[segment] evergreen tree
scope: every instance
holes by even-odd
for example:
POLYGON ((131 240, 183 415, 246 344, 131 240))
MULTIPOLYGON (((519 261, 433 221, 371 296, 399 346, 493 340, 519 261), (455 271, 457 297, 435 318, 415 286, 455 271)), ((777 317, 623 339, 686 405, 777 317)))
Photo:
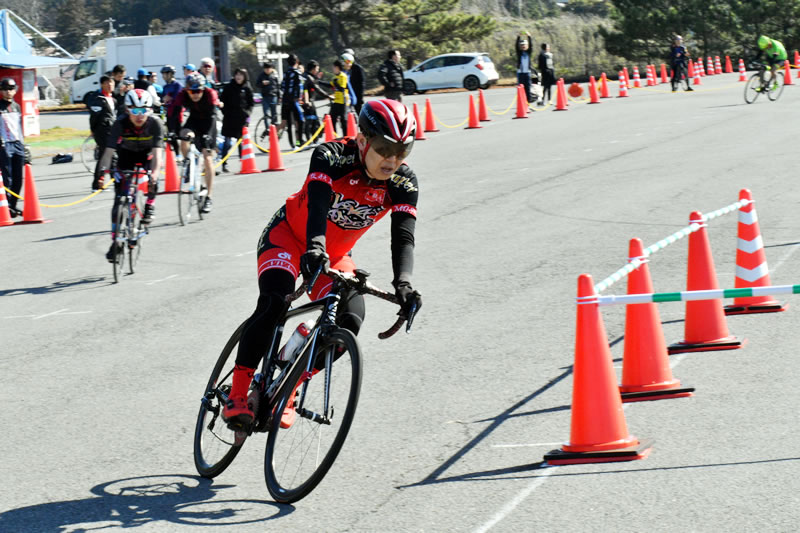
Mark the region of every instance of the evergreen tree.
POLYGON ((87 34, 94 27, 94 20, 91 16, 84 0, 64 0, 57 6, 57 16, 55 20, 54 29, 59 32, 56 40, 60 46, 73 53, 77 53, 86 49, 88 45, 87 34))

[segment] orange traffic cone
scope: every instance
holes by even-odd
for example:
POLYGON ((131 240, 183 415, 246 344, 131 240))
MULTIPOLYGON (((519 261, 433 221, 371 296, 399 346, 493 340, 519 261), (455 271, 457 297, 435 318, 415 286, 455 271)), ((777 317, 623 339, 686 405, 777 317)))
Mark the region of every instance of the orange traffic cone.
POLYGON ((528 104, 523 85, 519 84, 517 87, 516 104, 516 114, 512 119, 517 119, 528 118, 528 104))
POLYGON ((785 61, 784 70, 785 70, 784 77, 784 84, 786 85, 790 85, 794 84, 793 80, 791 76, 791 69, 790 64, 788 60, 785 61))
POLYGON ((634 88, 641 88, 640 77, 639 73, 638 66, 634 66, 633 69, 633 74, 634 88))
MULTIPOLYGON (((739 208, 738 231, 738 242, 736 258, 735 288, 743 288, 771 286, 767 262, 754 203, 739 208)), ((768 296, 735 298, 733 304, 725 307, 726 315, 774 312, 785 311, 788 305, 784 305, 768 296)), ((741 189, 739 196, 740 200, 752 200, 751 192, 747 189, 741 189)))
POLYGON ((52 221, 43 219, 40 208, 39 202, 32 171, 30 164, 25 164, 24 169, 25 174, 24 193, 23 221, 17 224, 36 223, 47 223, 52 221))
POLYGON ((417 124, 415 136, 415 140, 428 140, 424 133, 420 120, 419 115, 417 103, 413 103, 413 112, 416 124, 417 124))
POLYGON ((656 85, 653 73, 653 71, 648 64, 647 69, 647 78, 646 83, 648 87, 652 87, 652 86, 656 85))
POLYGON ((624 79, 626 84, 626 88, 628 89, 632 89, 633 88, 631 84, 629 73, 627 67, 623 67, 624 79))
MULTIPOLYGON (((657 303, 627 304, 626 314, 622 380, 620 388, 622 402, 628 402, 692 396, 693 388, 681 387, 680 381, 674 378, 671 371, 657 303)), ((643 263, 628 275, 628 294, 647 294, 654 291, 641 239, 635 238, 629 242, 629 262, 639 259, 643 263)))
POLYGON ((484 121, 490 121, 488 114, 488 109, 485 100, 484 94, 482 89, 478 89, 479 97, 479 121, 483 122, 484 121))
POLYGON ((800 68, 800 52, 797 50, 795 50, 794 57, 794 63, 795 68, 800 68))
POLYGON ((261 171, 256 167, 253 147, 248 128, 244 125, 242 133, 242 148, 240 161, 241 165, 239 174, 245 174, 260 173, 261 171))
POLYGON ((440 131, 436 126, 436 121, 432 106, 429 98, 426 98, 426 118, 424 132, 436 132, 440 131))
POLYGON ((714 61, 714 70, 716 75, 722 74, 722 68, 719 56, 715 56, 714 61))
POLYGON ((600 80, 600 98, 609 98, 610 96, 608 87, 607 82, 607 77, 605 73, 606 72, 602 72, 600 80))
POLYGON ((706 74, 704 70, 702 57, 701 59, 700 57, 695 63, 695 74, 700 76, 701 77, 705 77, 706 74))
POLYGON ((650 453, 650 443, 641 442, 634 436, 629 436, 612 361, 612 357, 591 276, 583 273, 578 279, 578 295, 577 318, 570 440, 559 450, 554 450, 543 456, 546 462, 553 465, 566 464, 612 462, 642 459, 650 453))
POLYGON ((565 90, 563 78, 559 78, 557 85, 557 102, 556 106, 555 111, 567 110, 566 106, 567 106, 566 90, 565 90))
POLYGON ((725 73, 731 73, 733 72, 731 60, 729 55, 725 55, 725 73))
MULTIPOLYGON (((669 346, 669 353, 738 349, 743 343, 729 334, 721 299, 690 301, 686 301, 685 328, 685 340, 669 346)), ((719 289, 710 246, 705 223, 700 212, 693 212, 690 216, 689 224, 700 224, 700 229, 689 234, 688 258, 687 291, 698 290, 715 290, 719 289)))
POLYGON ((475 107, 475 101, 471 93, 469 96, 469 121, 467 127, 464 129, 478 129, 483 127, 480 125, 475 107))
POLYGON ((0 175, 0 227, 7 226, 15 224, 11 219, 9 206, 2 180, 0 175))
POLYGON ((661 83, 664 84, 669 82, 669 80, 667 74, 666 67, 664 63, 662 63, 661 66, 661 83))
POLYGON ((746 82, 747 80, 745 66, 743 61, 740 57, 739 62, 739 79, 738 81, 742 82, 746 82))
POLYGON ((357 129, 356 121, 354 113, 350 112, 349 114, 348 112, 347 129, 346 136, 350 138, 356 138, 358 130, 357 129))
POLYGON ((269 162, 269 166, 267 171, 283 171, 287 169, 283 165, 282 156, 279 145, 277 130, 274 124, 271 123, 269 133, 270 139, 269 162))
POLYGON ((589 104, 596 104, 600 103, 597 90, 596 83, 594 76, 590 76, 589 87, 590 100, 589 104))
POLYGON ((714 75, 715 73, 713 62, 711 57, 709 55, 707 58, 707 71, 708 75, 714 75))
POLYGON ((324 142, 329 142, 335 139, 336 135, 333 126, 330 115, 326 114, 324 117, 324 142))
POLYGON ((702 67, 702 62, 699 62, 693 65, 690 59, 689 68, 690 74, 693 78, 693 85, 702 85, 700 78, 700 67, 702 67))
POLYGON ((166 143, 165 172, 165 189, 162 193, 177 193, 180 189, 180 180, 179 173, 175 157, 170 143, 166 143))
POLYGON ((619 93, 618 97, 628 97, 627 84, 625 80, 624 74, 624 70, 619 73, 619 93))

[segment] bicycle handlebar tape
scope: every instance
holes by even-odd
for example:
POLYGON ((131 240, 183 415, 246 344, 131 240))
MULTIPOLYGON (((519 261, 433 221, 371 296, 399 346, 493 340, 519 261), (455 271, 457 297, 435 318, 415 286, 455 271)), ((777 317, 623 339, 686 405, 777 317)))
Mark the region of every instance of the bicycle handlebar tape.
MULTIPOLYGON (((770 286, 771 282, 762 238, 760 232, 756 211, 750 190, 742 189, 739 195, 740 200, 750 200, 751 202, 739 208, 737 229, 738 239, 736 262, 735 288, 746 288, 770 286)), ((750 297, 735 298, 733 304, 726 306, 725 311, 726 315, 778 312, 785 311, 789 305, 784 305, 768 296, 750 297)))
POLYGON ((517 88, 516 101, 516 114, 512 119, 523 119, 528 118, 528 103, 523 84, 518 84, 517 88))
POLYGON ((791 69, 790 64, 788 60, 786 60, 784 66, 784 84, 787 85, 793 85, 794 83, 791 74, 791 69))
POLYGON ((247 126, 243 126, 242 133, 242 148, 240 160, 241 166, 239 174, 247 174, 258 173, 262 172, 257 168, 255 161, 255 156, 252 141, 247 126))
POLYGON ((10 213, 9 205, 3 184, 0 179, 0 227, 14 225, 14 223, 11 218, 10 213))
POLYGON ((172 150, 170 143, 166 143, 165 152, 166 153, 165 160, 165 189, 164 193, 174 193, 179 192, 180 186, 180 179, 175 156, 172 150))
POLYGON ((331 119, 330 115, 326 114, 324 118, 324 142, 329 142, 335 140, 336 136, 331 119))
POLYGON ((560 449, 551 451, 544 455, 544 460, 552 465, 614 462, 644 459, 650 453, 651 441, 641 441, 628 433, 610 350, 592 279, 589 274, 581 274, 578 279, 575 352, 570 438, 560 449))
POLYGON ((419 115, 418 107, 417 103, 413 103, 413 112, 415 120, 417 125, 415 135, 415 140, 428 140, 424 133, 424 129, 421 126, 419 115))
POLYGON ((739 79, 738 81, 742 82, 746 82, 747 80, 745 67, 744 62, 742 58, 740 58, 739 61, 739 79))
POLYGON ((620 98, 624 97, 628 97, 627 84, 625 78, 624 71, 620 71, 618 80, 619 82, 619 93, 618 97, 620 98))
POLYGON ((605 72, 602 72, 600 80, 600 98, 610 98, 610 95, 607 82, 607 77, 605 72))
MULTIPOLYGON (((728 350, 741 348, 742 342, 729 334, 721 299, 708 300, 687 301, 685 316, 685 340, 668 347, 669 354, 685 352, 728 350)), ((710 245, 703 216, 700 212, 691 212, 689 225, 697 225, 701 227, 689 235, 688 255, 687 291, 719 289, 710 245)))
MULTIPOLYGON (((478 89, 479 98, 478 96, 479 104, 479 115, 478 117, 480 122, 492 121, 491 120, 488 115, 488 111, 483 90, 484 89, 478 89)), ((416 123, 419 123, 418 119, 416 123)))
POLYGON ((355 115, 353 112, 348 113, 347 128, 346 136, 350 138, 355 138, 358 132, 355 115))
POLYGON ((467 127, 464 129, 478 129, 483 127, 479 123, 478 117, 475 106, 475 102, 471 93, 469 96, 469 121, 467 127))
POLYGON ((426 116, 424 132, 436 132, 440 131, 436 126, 436 121, 431 102, 429 98, 426 98, 426 116))
POLYGON ((25 182, 24 187, 25 195, 23 213, 23 221, 19 224, 40 223, 47 223, 52 221, 43 219, 40 207, 32 171, 30 164, 25 164, 24 168, 25 176, 25 182))
POLYGON ((566 91, 563 78, 560 78, 557 83, 557 102, 556 107, 553 111, 560 111, 567 110, 567 102, 566 91))
POLYGON ((596 85, 596 81, 594 76, 590 76, 589 87, 590 100, 589 104, 596 104, 600 103, 600 102, 596 85))
MULTIPOLYGON (((652 303, 626 305, 626 313, 622 380, 619 388, 623 402, 630 402, 684 397, 691 396, 694 388, 682 387, 680 381, 673 377, 657 304, 652 303)), ((654 292, 653 286, 641 239, 635 238, 629 241, 629 263, 638 259, 642 263, 628 275, 627 294, 649 294, 654 292)))
POLYGON ((269 133, 270 139, 269 162, 269 166, 267 171, 283 171, 287 169, 283 165, 282 156, 280 150, 276 126, 271 123, 269 133))

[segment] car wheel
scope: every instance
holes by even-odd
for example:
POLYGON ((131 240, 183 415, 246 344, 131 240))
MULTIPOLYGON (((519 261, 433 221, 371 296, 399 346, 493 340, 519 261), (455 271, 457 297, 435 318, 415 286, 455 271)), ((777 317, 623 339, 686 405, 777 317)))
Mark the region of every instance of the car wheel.
POLYGON ((407 95, 411 95, 415 93, 417 89, 417 87, 416 83, 412 80, 405 79, 403 85, 403 92, 407 95))
POLYGON ((477 90, 480 86, 480 82, 478 78, 474 75, 470 75, 465 78, 463 84, 464 88, 470 91, 477 90))

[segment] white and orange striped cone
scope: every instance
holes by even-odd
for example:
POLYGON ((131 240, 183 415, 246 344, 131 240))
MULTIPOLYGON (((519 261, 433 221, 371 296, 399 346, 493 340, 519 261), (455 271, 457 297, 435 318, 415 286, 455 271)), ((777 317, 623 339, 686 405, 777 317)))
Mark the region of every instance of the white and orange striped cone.
POLYGON ((13 225, 14 223, 11 218, 9 206, 2 180, 2 176, 0 174, 0 227, 5 226, 13 225))
POLYGON ((649 65, 647 68, 647 78, 646 83, 648 88, 649 87, 656 85, 655 84, 653 76, 653 72, 649 65))
MULTIPOLYGON (((760 232, 756 211, 750 190, 742 189, 739 195, 739 200, 750 200, 749 204, 740 208, 738 215, 738 243, 736 257, 736 265, 735 288, 747 288, 767 286, 771 285, 763 241, 760 232)), ((788 305, 784 305, 768 296, 735 298, 733 304, 725 306, 725 314, 729 315, 774 312, 785 311, 788 305)))
POLYGON ((618 81, 619 79, 619 93, 618 97, 628 97, 627 83, 625 78, 624 71, 620 71, 618 81))
MULTIPOLYGON (((702 62, 698 62, 694 67, 693 72, 693 85, 702 85, 702 83, 700 79, 700 67, 702 66, 702 62)), ((690 72, 692 69, 692 64, 690 61, 690 72)))
POLYGON ((239 174, 245 174, 260 173, 261 171, 256 167, 255 160, 255 156, 251 139, 247 126, 244 126, 242 133, 242 148, 240 161, 241 167, 239 174))
POLYGON ((703 63, 703 59, 699 58, 697 62, 695 64, 695 73, 700 75, 699 76, 704 78, 706 74, 704 68, 703 63))
POLYGON ((719 75, 723 73, 720 58, 719 56, 715 56, 714 61, 715 74, 719 75))
POLYGON ((633 69, 633 73, 634 87, 637 88, 641 88, 640 77, 638 66, 634 66, 633 69))
POLYGON ((709 55, 707 58, 707 72, 710 76, 715 74, 713 62, 711 57, 709 55))
POLYGON ((745 67, 743 59, 739 58, 739 79, 738 81, 742 82, 746 82, 747 80, 745 67))

